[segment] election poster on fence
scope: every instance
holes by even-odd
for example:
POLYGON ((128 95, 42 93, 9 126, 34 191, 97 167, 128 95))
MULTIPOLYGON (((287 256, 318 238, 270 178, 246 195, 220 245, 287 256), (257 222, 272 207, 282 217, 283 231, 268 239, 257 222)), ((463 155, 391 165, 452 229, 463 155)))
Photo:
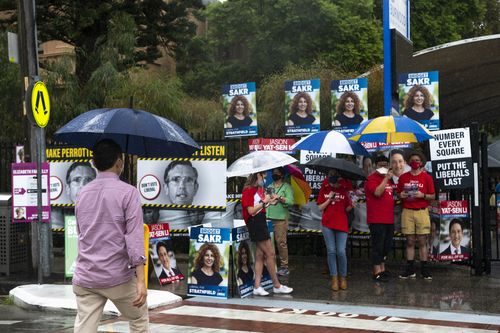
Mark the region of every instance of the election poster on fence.
POLYGON ((430 130, 440 130, 439 109, 439 78, 438 71, 429 71, 431 72, 409 73, 400 74, 399 79, 399 111, 401 115, 412 119, 420 123, 430 130))
POLYGON ((335 130, 345 134, 351 134, 354 130, 358 128, 361 123, 368 120, 368 78, 354 78, 356 79, 337 80, 331 81, 331 86, 332 124, 332 128, 335 130))
POLYGON ((231 229, 227 228, 192 227, 189 232, 190 236, 188 267, 188 287, 187 296, 202 296, 220 298, 228 298, 229 262, 231 243, 231 229))
POLYGON ((226 172, 227 164, 224 144, 208 144, 202 146, 200 151, 191 158, 175 158, 155 159, 141 158, 137 160, 137 187, 140 193, 143 206, 177 210, 183 210, 218 211, 225 210, 226 204, 226 172))
POLYGON ((429 140, 430 153, 432 166, 433 177, 439 189, 444 190, 466 188, 473 186, 473 170, 471 150, 470 133, 469 128, 457 128, 453 129, 443 130, 433 132, 434 139, 429 140))
POLYGON ((310 79, 312 80, 290 81, 285 81, 285 134, 288 135, 298 136, 318 132, 320 128, 320 79, 310 79))
MULTIPOLYGON (((12 222, 16 223, 21 222, 33 222, 38 221, 38 196, 37 173, 37 163, 11 163, 12 202, 12 222)), ((50 199, 48 194, 49 190, 49 185, 50 171, 48 163, 44 162, 41 166, 41 199, 42 213, 41 222, 50 222, 50 199)))
POLYGON ((223 108, 225 115, 224 127, 225 137, 227 138, 258 135, 256 100, 256 86, 255 82, 250 82, 246 83, 222 85, 222 98, 223 108))
POLYGON ((149 253, 153 263, 153 268, 161 286, 184 280, 184 275, 177 266, 175 256, 172 240, 170 236, 168 223, 162 223, 160 224, 152 224, 148 225, 149 233, 149 253))
POLYGON ((460 261, 469 259, 471 256, 471 226, 469 210, 469 202, 465 200, 451 201, 440 201, 436 200, 431 203, 430 211, 431 219, 431 234, 429 238, 429 254, 431 259, 439 261, 460 261))
POLYGON ((254 283, 254 272, 253 268, 254 260, 250 246, 251 242, 249 236, 248 230, 246 226, 243 226, 232 229, 233 239, 233 270, 235 274, 239 294, 242 299, 252 294, 254 283))

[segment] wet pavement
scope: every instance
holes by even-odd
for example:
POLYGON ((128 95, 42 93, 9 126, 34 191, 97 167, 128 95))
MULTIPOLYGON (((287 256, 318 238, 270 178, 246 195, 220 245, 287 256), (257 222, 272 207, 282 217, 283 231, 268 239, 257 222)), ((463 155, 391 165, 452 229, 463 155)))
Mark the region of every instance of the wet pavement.
MULTIPOLYGON (((391 281, 384 283, 371 280, 369 261, 365 259, 349 258, 348 290, 336 292, 329 290, 329 277, 325 274, 326 262, 325 257, 309 256, 292 256, 290 262, 290 277, 281 281, 295 289, 292 295, 282 295, 266 297, 251 297, 241 300, 235 292, 229 300, 215 300, 208 298, 191 298, 178 305, 151 310, 151 332, 226 332, 230 333, 247 332, 309 332, 314 327, 314 332, 428 332, 430 328, 433 333, 455 331, 454 327, 460 327, 460 332, 498 332, 500 321, 500 263, 493 262, 493 273, 489 276, 473 276, 468 266, 449 263, 430 264, 434 280, 427 281, 420 278, 405 280, 398 279, 397 275, 403 268, 402 261, 390 261, 387 266, 392 273, 391 281), (269 315, 273 313, 282 313, 276 318, 269 315), (317 316, 330 318, 318 321, 317 316), (233 318, 226 318, 228 312, 233 318), (227 308, 220 311, 215 308, 227 308), (382 327, 378 322, 386 323, 382 327), (200 314, 194 317, 193 312, 200 314), (248 313, 254 314, 248 318, 248 313)), ((6 301, 0 307, 0 332, 54 332, 67 333, 72 331, 74 315, 48 312, 22 310, 6 301)), ((102 332, 129 332, 121 317, 103 317, 102 332)), ((186 280, 161 288, 155 279, 150 279, 149 288, 169 291, 186 298, 186 280)), ((21 279, 13 275, 9 277, 0 276, 0 285, 5 289, 10 285, 36 282, 33 277, 25 276, 21 279)), ((182 256, 177 257, 181 270, 186 268, 182 256)), ((52 282, 69 283, 58 277, 52 282)))

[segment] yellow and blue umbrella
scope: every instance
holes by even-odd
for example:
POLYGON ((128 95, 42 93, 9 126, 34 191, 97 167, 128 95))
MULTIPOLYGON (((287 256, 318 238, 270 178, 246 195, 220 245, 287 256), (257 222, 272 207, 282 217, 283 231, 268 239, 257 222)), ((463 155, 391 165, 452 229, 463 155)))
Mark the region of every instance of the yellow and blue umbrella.
POLYGON ((352 134, 348 139, 359 142, 378 142, 387 144, 405 142, 418 142, 428 140, 433 138, 432 133, 419 123, 407 117, 393 116, 382 116, 370 120, 360 125, 352 134))

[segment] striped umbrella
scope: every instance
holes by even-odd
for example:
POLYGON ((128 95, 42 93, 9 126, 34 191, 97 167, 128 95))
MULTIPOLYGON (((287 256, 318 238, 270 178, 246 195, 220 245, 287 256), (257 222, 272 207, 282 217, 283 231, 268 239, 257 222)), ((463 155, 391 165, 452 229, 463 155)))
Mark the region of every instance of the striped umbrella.
POLYGON ((407 117, 393 116, 382 116, 370 120, 360 125, 357 130, 355 130, 349 138, 349 140, 360 142, 378 142, 390 144, 390 143, 413 142, 418 142, 428 140, 433 138, 432 133, 419 123, 407 117))
POLYGON ((363 146, 357 142, 349 141, 344 134, 334 130, 329 131, 322 131, 308 135, 297 142, 292 147, 293 150, 306 150, 318 152, 337 154, 362 155, 369 156, 369 154, 363 146))

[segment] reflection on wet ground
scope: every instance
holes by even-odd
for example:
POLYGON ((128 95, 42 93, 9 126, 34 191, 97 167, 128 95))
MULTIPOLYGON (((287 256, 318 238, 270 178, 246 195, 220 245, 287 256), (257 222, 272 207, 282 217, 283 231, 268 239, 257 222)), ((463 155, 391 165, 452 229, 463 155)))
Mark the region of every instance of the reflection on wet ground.
MULTIPOLYGON (((399 280, 398 275, 403 269, 403 262, 389 262, 387 266, 391 274, 389 281, 385 283, 373 281, 371 277, 371 267, 368 259, 349 259, 348 290, 335 292, 329 289, 330 277, 325 273, 326 258, 313 256, 291 256, 290 261, 290 276, 286 279, 280 278, 284 284, 294 287, 293 299, 328 303, 332 302, 359 305, 368 305, 391 306, 453 311, 467 311, 500 314, 500 303, 497 298, 500 293, 500 275, 482 276, 473 276, 468 266, 448 263, 430 264, 434 280, 428 281, 419 277, 415 279, 399 280)), ((186 296, 186 280, 171 285, 160 287, 155 279, 150 279, 150 288, 170 291, 184 297, 186 296)), ((177 260, 184 273, 187 269, 183 260, 177 260)), ((233 292, 234 297, 238 297, 237 292, 233 292)))

